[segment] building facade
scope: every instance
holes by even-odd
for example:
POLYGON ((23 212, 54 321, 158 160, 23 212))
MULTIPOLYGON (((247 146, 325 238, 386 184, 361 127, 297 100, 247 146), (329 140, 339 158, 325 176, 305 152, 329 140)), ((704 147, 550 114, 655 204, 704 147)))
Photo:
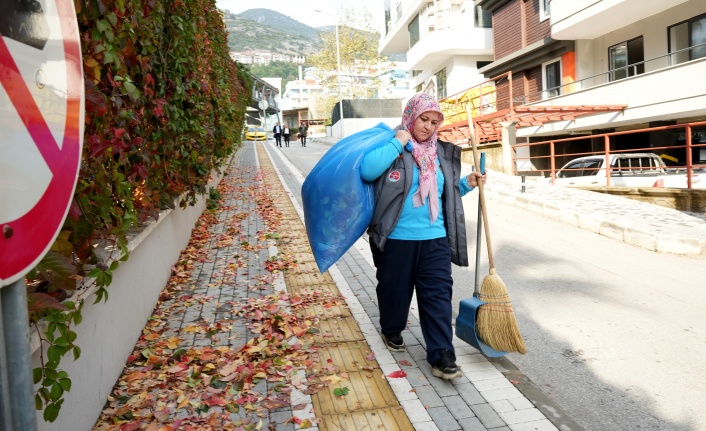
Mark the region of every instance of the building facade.
POLYGON ((486 79, 478 70, 493 60, 492 32, 489 15, 485 13, 470 0, 385 0, 385 28, 379 49, 382 55, 406 54, 407 66, 414 92, 425 91, 440 99, 460 92, 486 79))
POLYGON ((494 61, 480 70, 486 77, 495 81, 497 110, 509 107, 514 110, 517 126, 516 135, 519 141, 544 140, 587 134, 585 141, 572 143, 574 150, 597 151, 605 147, 604 142, 591 139, 591 135, 645 130, 643 132, 611 137, 610 149, 625 150, 652 147, 683 164, 688 155, 695 163, 706 162, 706 147, 671 151, 670 147, 684 147, 687 140, 706 141, 706 126, 697 123, 706 121, 706 15, 706 3, 702 0, 552 0, 476 0, 475 4, 492 14, 494 38, 494 61), (522 113, 532 111, 531 121, 522 121, 522 113), (688 128, 676 128, 681 124, 689 124, 688 128), (655 130, 665 126, 668 130, 655 130))

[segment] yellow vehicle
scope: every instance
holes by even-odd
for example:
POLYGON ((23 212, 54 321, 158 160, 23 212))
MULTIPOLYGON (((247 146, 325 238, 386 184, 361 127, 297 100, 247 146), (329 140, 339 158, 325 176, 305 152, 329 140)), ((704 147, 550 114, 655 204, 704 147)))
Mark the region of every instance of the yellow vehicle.
POLYGON ((247 129, 245 135, 245 139, 249 141, 256 141, 261 140, 263 141, 267 139, 266 133, 264 127, 256 127, 252 126, 247 129))

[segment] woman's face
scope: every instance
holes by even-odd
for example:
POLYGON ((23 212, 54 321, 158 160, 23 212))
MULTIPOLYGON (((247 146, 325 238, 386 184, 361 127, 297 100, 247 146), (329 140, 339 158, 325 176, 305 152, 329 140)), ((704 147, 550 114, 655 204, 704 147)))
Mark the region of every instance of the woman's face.
POLYGON ((426 141, 437 128, 441 120, 441 114, 433 111, 428 111, 422 113, 416 118, 412 132, 417 142, 421 142, 426 141))

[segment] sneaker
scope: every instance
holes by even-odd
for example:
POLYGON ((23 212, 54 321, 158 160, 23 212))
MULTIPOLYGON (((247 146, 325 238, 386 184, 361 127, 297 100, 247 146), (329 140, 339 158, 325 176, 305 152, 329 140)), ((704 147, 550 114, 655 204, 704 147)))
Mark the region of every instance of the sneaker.
POLYGON ((462 376, 463 374, 460 369, 455 363, 454 356, 451 352, 447 350, 440 351, 440 358, 432 367, 432 375, 447 380, 451 380, 462 376))
POLYGON ((406 351, 406 346, 400 332, 397 333, 383 334, 382 335, 383 340, 386 346, 390 351, 401 352, 406 351))

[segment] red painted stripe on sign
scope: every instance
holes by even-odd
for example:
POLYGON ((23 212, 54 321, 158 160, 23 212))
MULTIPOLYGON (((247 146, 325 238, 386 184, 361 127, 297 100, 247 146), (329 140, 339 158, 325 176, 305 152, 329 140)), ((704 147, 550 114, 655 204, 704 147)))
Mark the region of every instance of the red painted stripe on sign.
POLYGON ((52 173, 56 176, 56 169, 60 154, 60 150, 38 107, 5 43, 4 39, 0 36, 0 81, 15 108, 18 113, 52 173))

